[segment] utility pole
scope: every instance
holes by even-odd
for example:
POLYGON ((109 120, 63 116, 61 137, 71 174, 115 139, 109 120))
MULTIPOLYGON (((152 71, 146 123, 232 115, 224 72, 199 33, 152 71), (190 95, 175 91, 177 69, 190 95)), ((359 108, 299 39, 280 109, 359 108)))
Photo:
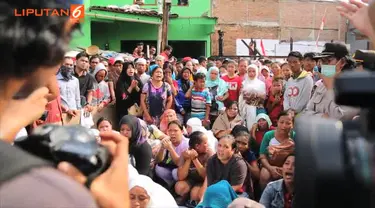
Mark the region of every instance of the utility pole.
POLYGON ((171 0, 164 0, 163 3, 163 8, 162 25, 162 37, 160 51, 164 50, 165 46, 168 45, 168 33, 169 17, 171 6, 171 0))

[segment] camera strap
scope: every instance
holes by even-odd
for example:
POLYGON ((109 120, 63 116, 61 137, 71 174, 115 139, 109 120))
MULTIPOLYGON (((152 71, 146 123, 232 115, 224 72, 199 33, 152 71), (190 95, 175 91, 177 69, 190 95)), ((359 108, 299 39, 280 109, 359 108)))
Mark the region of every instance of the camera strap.
POLYGON ((23 173, 25 173, 36 167, 51 166, 51 164, 45 161, 27 153, 26 152, 11 145, 5 142, 0 140, 0 165, 1 169, 0 174, 0 185, 5 182, 23 173))

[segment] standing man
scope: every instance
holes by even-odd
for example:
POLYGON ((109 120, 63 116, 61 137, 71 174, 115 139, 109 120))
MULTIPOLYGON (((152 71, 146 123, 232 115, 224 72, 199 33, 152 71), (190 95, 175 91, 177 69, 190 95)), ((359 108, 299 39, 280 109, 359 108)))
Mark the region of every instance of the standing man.
POLYGON ((304 54, 303 65, 303 69, 306 71, 311 73, 312 74, 313 74, 313 70, 317 63, 314 57, 316 56, 316 54, 312 52, 309 52, 304 54))
POLYGON ((289 53, 287 60, 290 67, 292 71, 293 75, 286 84, 285 88, 286 90, 284 94, 284 103, 283 101, 284 110, 293 110, 296 114, 304 110, 306 106, 310 99, 313 86, 313 80, 309 73, 305 71, 301 68, 302 64, 303 57, 301 53, 296 51, 293 51, 289 53))
POLYGON ((137 71, 137 73, 143 85, 144 85, 149 81, 150 77, 151 76, 146 73, 145 74, 146 66, 146 60, 142 58, 138 58, 140 59, 137 59, 136 63, 135 63, 137 71))
POLYGON ((76 116, 77 114, 77 110, 81 109, 81 108, 80 85, 78 79, 72 75, 73 71, 73 67, 68 67, 63 65, 62 67, 61 65, 59 72, 56 77, 57 77, 58 86, 59 86, 61 102, 63 111, 64 112, 71 116, 76 116))
POLYGON ((89 70, 90 72, 91 75, 94 71, 96 67, 96 65, 100 63, 100 59, 99 56, 95 55, 93 56, 91 56, 89 60, 90 68, 89 70))
POLYGON ((160 55, 161 55, 163 56, 165 61, 169 61, 169 59, 172 53, 173 49, 170 45, 169 45, 165 46, 165 47, 163 51, 160 55))
POLYGON ((242 79, 243 80, 244 80, 245 76, 246 78, 248 63, 249 65, 248 60, 244 59, 240 59, 238 67, 238 74, 242 79))
POLYGON ((144 46, 143 42, 139 42, 141 43, 138 43, 136 48, 134 49, 133 53, 133 57, 136 58, 143 58, 144 56, 144 51, 143 53, 144 46))
POLYGON ((80 88, 81 102, 82 106, 85 106, 87 110, 91 112, 92 108, 91 104, 93 96, 94 86, 94 81, 92 76, 88 74, 89 64, 89 57, 86 53, 82 52, 78 54, 77 53, 76 60, 77 64, 73 74, 79 81, 80 88))

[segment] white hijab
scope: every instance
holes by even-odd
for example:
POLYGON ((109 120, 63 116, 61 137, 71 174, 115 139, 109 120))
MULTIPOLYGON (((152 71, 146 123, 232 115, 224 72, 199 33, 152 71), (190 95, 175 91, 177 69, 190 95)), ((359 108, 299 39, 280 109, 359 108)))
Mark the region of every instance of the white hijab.
POLYGON ((146 190, 147 193, 150 197, 150 201, 148 205, 147 204, 147 208, 178 208, 178 206, 176 202, 172 196, 165 188, 158 184, 152 181, 152 179, 147 176, 142 175, 138 175, 137 177, 132 179, 129 184, 129 190, 136 186, 140 187, 146 190))
POLYGON ((252 79, 247 75, 244 80, 242 84, 243 86, 243 90, 246 91, 255 91, 262 94, 266 94, 266 88, 265 83, 258 79, 259 69, 255 64, 251 64, 247 69, 247 70, 251 69, 255 69, 256 75, 255 74, 255 78, 252 79))
POLYGON ((255 122, 256 124, 256 113, 257 107, 255 106, 251 106, 246 104, 246 102, 243 98, 243 92, 249 92, 247 93, 253 92, 255 93, 266 94, 266 88, 265 83, 258 79, 259 68, 256 65, 252 64, 246 69, 255 69, 256 74, 254 79, 252 79, 247 75, 242 84, 242 91, 239 98, 239 102, 240 114, 246 123, 246 127, 250 129, 255 122))
POLYGON ((212 132, 213 131, 208 131, 204 126, 203 128, 202 122, 200 119, 196 118, 190 118, 187 122, 186 126, 187 125, 190 126, 192 128, 192 132, 191 133, 198 131, 203 132, 208 138, 208 145, 211 150, 215 153, 216 153, 217 149, 218 140, 216 138, 212 132))

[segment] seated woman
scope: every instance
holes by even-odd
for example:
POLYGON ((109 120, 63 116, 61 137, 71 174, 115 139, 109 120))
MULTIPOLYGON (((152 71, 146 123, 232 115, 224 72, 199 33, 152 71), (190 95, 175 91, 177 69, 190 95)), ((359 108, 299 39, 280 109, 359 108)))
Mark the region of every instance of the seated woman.
POLYGON ((207 175, 203 186, 201 190, 200 196, 202 197, 206 187, 210 186, 222 180, 227 180, 236 193, 245 197, 249 196, 252 197, 253 195, 253 191, 251 185, 251 174, 249 169, 245 161, 237 152, 237 144, 233 136, 227 135, 219 139, 218 149, 217 153, 210 158, 207 163, 206 172, 207 175))
MULTIPOLYGON (((168 127, 168 123, 175 120, 179 120, 175 111, 176 110, 171 109, 167 109, 169 110, 164 111, 160 119, 160 128, 159 128, 163 133, 167 134, 168 127)), ((184 135, 186 132, 185 127, 183 130, 184 135)))
POLYGON ((146 175, 150 175, 150 165, 152 156, 152 152, 151 147, 147 141, 147 140, 142 134, 142 129, 140 121, 137 117, 130 115, 126 115, 121 119, 119 124, 120 128, 120 134, 128 138, 129 138, 129 150, 130 158, 129 156, 130 161, 129 163, 133 165, 137 170, 139 174, 146 175))
POLYGON ((292 205, 294 194, 294 176, 295 160, 295 155, 291 154, 286 157, 286 158, 284 163, 282 167, 282 179, 269 183, 265 189, 261 197, 260 202, 263 205, 268 208, 291 207, 292 205))
POLYGON ((182 132, 183 128, 179 121, 175 120, 176 121, 171 121, 168 125, 168 136, 162 140, 162 145, 157 155, 155 160, 156 164, 155 171, 156 175, 166 183, 169 188, 174 182, 178 180, 177 173, 177 168, 183 152, 187 150, 189 146, 189 140, 184 137, 182 132))
POLYGON ((178 203, 180 205, 184 205, 190 191, 190 201, 200 202, 199 191, 203 183, 206 176, 206 164, 208 160, 213 154, 212 150, 208 146, 208 138, 203 132, 197 131, 190 135, 189 145, 189 149, 182 153, 182 155, 178 169, 177 174, 179 180, 175 185, 175 191, 181 198, 178 203))
POLYGON ((208 187, 207 188, 206 193, 205 191, 203 201, 195 208, 217 208, 228 207, 234 200, 238 198, 238 196, 229 183, 225 180, 222 180, 208 187))
POLYGON ((235 101, 229 101, 226 105, 226 109, 224 113, 220 114, 215 121, 212 128, 212 131, 217 138, 230 134, 234 126, 238 125, 242 125, 244 123, 241 117, 238 113, 239 111, 238 107, 238 103, 235 101))
POLYGON ((152 181, 152 179, 146 176, 141 175, 137 176, 129 182, 130 196, 130 208, 179 208, 172 196, 165 188, 158 184, 152 181))
POLYGON ((276 130, 272 130, 266 133, 261 144, 260 151, 260 158, 262 166, 260 176, 260 184, 262 191, 270 181, 280 179, 281 175, 281 168, 286 156, 294 151, 294 140, 293 142, 294 135, 291 135, 291 130, 293 126, 293 120, 291 116, 286 112, 284 111, 279 114, 278 120, 278 125, 276 130))
POLYGON ((113 130, 113 126, 111 121, 108 119, 104 117, 102 117, 98 119, 97 124, 97 128, 99 131, 100 132, 105 132, 109 131, 108 132, 112 131, 118 133, 120 132, 113 130))
POLYGON ((218 140, 217 140, 212 131, 206 129, 203 125, 201 120, 197 118, 190 118, 187 122, 187 127, 186 131, 188 136, 189 136, 193 133, 198 131, 202 132, 207 136, 208 140, 208 145, 211 150, 215 153, 216 153, 217 149, 218 140))
POLYGON ((256 156, 257 157, 259 157, 259 149, 263 139, 265 133, 269 131, 270 130, 275 130, 275 127, 272 126, 272 123, 268 115, 263 113, 261 113, 256 116, 256 123, 252 127, 251 131, 251 136, 254 142, 252 144, 252 151, 253 149, 256 156))
POLYGON ((251 173, 252 180, 255 181, 259 180, 260 170, 258 166, 257 159, 254 152, 251 150, 250 145, 250 134, 247 133, 243 131, 242 131, 238 133, 235 138, 237 144, 237 148, 239 152, 241 155, 249 165, 249 166, 251 173))

